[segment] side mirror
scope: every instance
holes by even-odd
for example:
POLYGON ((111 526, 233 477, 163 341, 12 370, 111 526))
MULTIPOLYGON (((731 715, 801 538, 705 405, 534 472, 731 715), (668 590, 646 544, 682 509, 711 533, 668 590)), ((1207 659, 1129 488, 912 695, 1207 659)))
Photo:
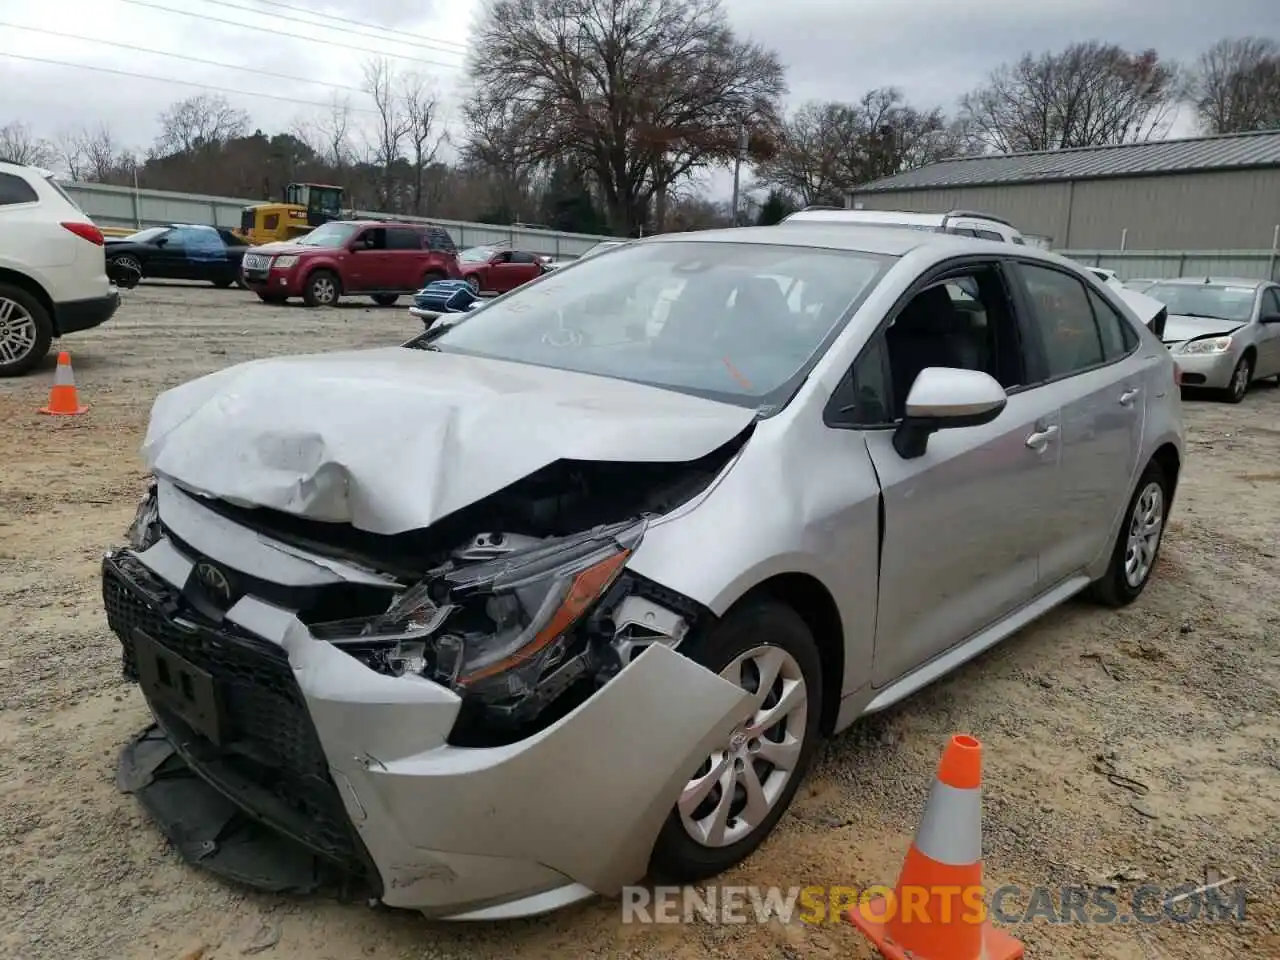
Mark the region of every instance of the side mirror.
POLYGON ((907 398, 905 416, 894 435, 893 442, 896 451, 905 459, 913 459, 924 455, 930 434, 940 430, 978 426, 995 421, 1007 404, 1007 393, 995 379, 983 372, 956 368, 929 367, 920 372, 913 384, 907 398))
POLYGON ((165 246, 168 242, 168 238, 163 236, 156 238, 153 242, 156 247, 161 247, 165 246))

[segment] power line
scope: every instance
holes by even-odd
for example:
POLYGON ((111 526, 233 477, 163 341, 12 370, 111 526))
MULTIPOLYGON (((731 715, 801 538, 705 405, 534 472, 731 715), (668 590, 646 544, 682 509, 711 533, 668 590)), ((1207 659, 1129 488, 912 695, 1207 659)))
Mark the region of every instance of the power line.
MULTIPOLYGON (((467 44, 454 41, 429 38, 421 35, 326 13, 322 13, 274 0, 255 0, 261 5, 305 14, 338 23, 367 28, 394 37, 405 37, 409 39, 394 41, 404 43, 438 49, 446 53, 462 55, 467 52, 467 44)), ((343 32, 350 32, 344 27, 338 27, 310 20, 300 20, 255 10, 251 7, 244 7, 222 0, 204 0, 211 4, 260 13, 265 16, 274 16, 278 19, 293 20, 297 22, 343 32)), ((366 34, 376 39, 387 39, 386 37, 366 34)))
POLYGON ((178 60, 242 72, 258 74, 268 77, 296 82, 313 84, 363 94, 367 92, 357 87, 283 74, 175 53, 151 49, 121 42, 89 37, 41 28, 0 21, 0 27, 4 27, 38 33, 55 37, 94 43, 136 52, 173 58, 178 60))
MULTIPOLYGON (((331 109, 333 105, 319 102, 265 93, 239 90, 181 79, 144 74, 99 66, 11 53, 0 50, 0 58, 5 58, 57 66, 88 70, 136 79, 140 79, 191 87, 223 94, 231 94, 302 105, 323 109, 331 109)), ((376 109, 352 107, 353 112, 376 114, 376 109)))
POLYGON ((262 33, 267 33, 287 38, 386 57, 454 70, 459 68, 459 64, 450 64, 369 48, 346 44, 314 37, 302 37, 286 32, 224 19, 184 10, 179 10, 140 0, 119 0, 121 2, 169 13, 234 27, 242 30, 247 29, 262 33))

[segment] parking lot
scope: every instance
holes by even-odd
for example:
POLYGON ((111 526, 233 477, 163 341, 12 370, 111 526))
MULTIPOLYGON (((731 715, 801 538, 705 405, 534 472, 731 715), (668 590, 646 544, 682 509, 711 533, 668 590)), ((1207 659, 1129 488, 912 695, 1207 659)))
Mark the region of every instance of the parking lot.
MULTIPOLYGON (((1238 407, 1195 396, 1186 403, 1189 455, 1156 578, 1138 603, 1118 613, 1072 602, 918 696, 833 740, 777 833, 724 884, 864 886, 894 881, 947 735, 969 731, 986 744, 985 845, 988 886, 1114 885, 1124 895, 1147 883, 1170 888, 1235 877, 1247 891, 1247 921, 1136 924, 1026 923, 1012 929, 1034 958, 1203 958, 1280 956, 1280 600, 1280 387, 1261 384, 1238 407)), ((87 416, 59 419, 38 416, 52 381, 53 355, 32 376, 0 382, 0 857, 0 956, 229 959, 270 943, 255 955, 274 958, 615 957, 872 957, 848 924, 624 925, 617 902, 597 902, 545 918, 497 926, 447 926, 399 912, 241 892, 183 864, 113 781, 117 750, 148 719, 141 695, 120 678, 118 643, 105 626, 98 577, 100 553, 123 535, 145 483, 138 454, 151 402, 159 391, 202 374, 255 357, 395 344, 421 329, 402 302, 389 309, 355 301, 333 310, 266 306, 248 292, 171 284, 135 288, 109 325, 66 340, 87 416)))

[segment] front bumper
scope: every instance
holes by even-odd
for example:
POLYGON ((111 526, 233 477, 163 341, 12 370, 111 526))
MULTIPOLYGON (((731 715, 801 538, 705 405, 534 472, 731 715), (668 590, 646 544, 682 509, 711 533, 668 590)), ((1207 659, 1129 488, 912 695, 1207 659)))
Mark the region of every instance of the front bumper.
POLYGON ((255 292, 270 295, 289 297, 296 297, 302 294, 299 271, 294 268, 284 270, 272 268, 268 270, 241 268, 241 278, 246 286, 255 292))
POLYGON ((191 861, 267 889, 317 889, 330 880, 369 891, 387 904, 450 919, 487 919, 544 912, 596 894, 613 895, 645 874, 654 840, 688 776, 747 708, 747 693, 668 648, 654 643, 593 697, 556 723, 524 741, 496 748, 458 748, 447 742, 462 702, 452 691, 415 676, 379 675, 331 644, 315 639, 293 612, 247 595, 233 605, 218 624, 206 620, 185 602, 196 561, 166 537, 142 553, 109 554, 103 561, 103 588, 109 623, 122 641, 125 676, 140 677, 137 649, 176 656, 211 680, 219 746, 171 708, 172 699, 143 686, 159 728, 125 748, 119 776, 191 861), (163 803, 141 792, 139 771, 158 766, 187 793, 163 803), (291 867, 266 875, 266 845, 282 843, 285 836, 294 854, 291 867), (217 808, 231 829, 194 829, 189 820, 199 805, 217 808))
POLYGON ((1229 388, 1232 375, 1239 358, 1234 351, 1218 354, 1189 354, 1180 352, 1175 348, 1170 353, 1182 372, 1182 382, 1184 386, 1223 389, 1229 388))
POLYGON ((71 301, 66 301, 56 304, 54 312, 58 336, 95 328, 107 322, 116 312, 120 304, 120 295, 117 289, 113 286, 108 294, 100 297, 71 301))

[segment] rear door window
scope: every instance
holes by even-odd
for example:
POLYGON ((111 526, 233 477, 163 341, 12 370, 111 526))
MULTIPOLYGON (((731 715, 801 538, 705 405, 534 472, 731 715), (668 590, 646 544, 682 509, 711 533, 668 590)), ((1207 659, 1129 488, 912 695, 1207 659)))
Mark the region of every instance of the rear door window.
POLYGON ((393 227, 388 229, 386 233, 388 250, 422 250, 422 241, 418 231, 412 228, 393 227))
POLYGON ((15 175, 0 173, 0 206, 38 202, 38 195, 26 180, 15 175))

